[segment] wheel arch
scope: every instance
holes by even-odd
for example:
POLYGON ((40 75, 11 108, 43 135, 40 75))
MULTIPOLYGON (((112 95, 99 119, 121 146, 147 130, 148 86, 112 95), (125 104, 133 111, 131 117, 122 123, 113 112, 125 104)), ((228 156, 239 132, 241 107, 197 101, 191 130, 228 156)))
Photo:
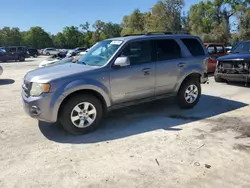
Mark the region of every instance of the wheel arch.
POLYGON ((69 99, 77 95, 86 94, 88 94, 94 96, 98 99, 99 99, 102 105, 102 107, 105 114, 108 110, 109 105, 110 107, 110 101, 105 97, 101 94, 102 93, 94 89, 84 88, 86 89, 82 89, 76 90, 64 96, 64 97, 61 102, 58 106, 57 114, 57 118, 58 120, 58 116, 59 116, 63 106, 69 99))
POLYGON ((192 72, 192 73, 185 75, 187 76, 182 77, 182 78, 177 87, 176 88, 176 92, 178 93, 180 89, 184 82, 185 83, 187 80, 196 79, 200 82, 202 76, 201 73, 197 72, 192 72))

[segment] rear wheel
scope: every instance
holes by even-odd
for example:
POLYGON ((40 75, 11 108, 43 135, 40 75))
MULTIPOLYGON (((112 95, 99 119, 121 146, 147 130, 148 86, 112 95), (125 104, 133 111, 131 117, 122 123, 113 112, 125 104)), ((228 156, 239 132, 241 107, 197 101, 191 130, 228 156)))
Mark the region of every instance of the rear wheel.
POLYGON ((19 62, 21 62, 25 61, 25 57, 23 56, 19 56, 18 59, 19 62))
POLYGON ((38 57, 37 53, 36 55, 35 53, 33 57, 35 58, 38 57))
POLYGON ((184 109, 189 109, 194 107, 199 101, 201 94, 201 87, 200 83, 198 79, 191 79, 186 81, 182 84, 182 85, 178 93, 177 97, 177 101, 180 107, 184 109))
POLYGON ((100 126, 100 122, 103 116, 103 110, 101 102, 96 97, 89 95, 78 95, 69 99, 62 107, 59 116, 59 121, 60 123, 69 133, 74 134, 85 134, 90 132, 94 130, 100 126))

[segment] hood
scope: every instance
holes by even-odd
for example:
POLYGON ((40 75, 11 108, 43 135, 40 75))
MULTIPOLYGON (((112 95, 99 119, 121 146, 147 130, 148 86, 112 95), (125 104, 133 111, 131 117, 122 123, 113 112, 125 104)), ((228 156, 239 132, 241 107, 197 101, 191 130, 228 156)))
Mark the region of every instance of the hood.
POLYGON ((27 81, 32 82, 43 83, 47 83, 57 79, 60 78, 71 76, 78 73, 81 73, 96 69, 98 68, 98 67, 82 65, 83 64, 78 64, 68 63, 70 64, 65 64, 52 66, 41 68, 31 71, 26 74, 24 79, 27 81))
POLYGON ((222 61, 235 61, 246 60, 250 60, 250 54, 229 54, 231 55, 227 55, 222 57, 217 58, 217 60, 222 61))

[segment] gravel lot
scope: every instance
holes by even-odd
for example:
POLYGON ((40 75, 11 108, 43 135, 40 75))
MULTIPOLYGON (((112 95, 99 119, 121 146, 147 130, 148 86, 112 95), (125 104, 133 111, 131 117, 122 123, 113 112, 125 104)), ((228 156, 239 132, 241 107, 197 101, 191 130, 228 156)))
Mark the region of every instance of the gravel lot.
POLYGON ((213 188, 219 187, 234 188, 250 188, 250 182, 250 88, 243 85, 214 83, 211 77, 209 85, 202 85, 203 95, 199 104, 196 108, 187 111, 181 110, 169 100, 164 100, 115 111, 105 118, 102 128, 95 132, 84 136, 70 136, 58 125, 51 125, 40 123, 26 115, 22 109, 21 94, 22 77, 30 70, 36 68, 43 58, 34 59, 30 58, 25 62, 2 63, 5 72, 0 78, 0 169, 0 187, 68 187, 100 187, 129 188, 133 187, 154 188, 158 187, 213 188))

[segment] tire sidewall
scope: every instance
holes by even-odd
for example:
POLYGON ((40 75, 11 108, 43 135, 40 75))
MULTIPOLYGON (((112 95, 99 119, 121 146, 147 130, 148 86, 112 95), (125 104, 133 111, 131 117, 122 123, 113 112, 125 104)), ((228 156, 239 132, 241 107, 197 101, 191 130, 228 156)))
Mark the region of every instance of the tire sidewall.
POLYGON ((177 98, 179 106, 182 108, 186 109, 193 108, 195 106, 196 106, 200 99, 201 93, 201 85, 198 80, 189 80, 185 82, 184 82, 181 87, 178 94, 177 98), (198 91, 198 95, 196 99, 193 103, 188 103, 185 98, 185 93, 187 89, 190 85, 195 85, 197 87, 198 91))
POLYGON ((74 96, 66 102, 62 108, 62 111, 60 112, 59 119, 60 124, 70 133, 73 134, 85 134, 90 132, 94 130, 99 127, 101 119, 102 119, 103 115, 103 110, 101 102, 95 97, 90 95, 76 95, 78 96, 74 96), (97 113, 95 121, 88 127, 84 128, 79 128, 74 125, 71 120, 71 113, 74 107, 79 104, 84 102, 88 102, 92 104, 96 109, 97 113))
POLYGON ((25 59, 23 56, 19 56, 18 60, 20 61, 18 62, 22 62, 26 60, 25 59))

